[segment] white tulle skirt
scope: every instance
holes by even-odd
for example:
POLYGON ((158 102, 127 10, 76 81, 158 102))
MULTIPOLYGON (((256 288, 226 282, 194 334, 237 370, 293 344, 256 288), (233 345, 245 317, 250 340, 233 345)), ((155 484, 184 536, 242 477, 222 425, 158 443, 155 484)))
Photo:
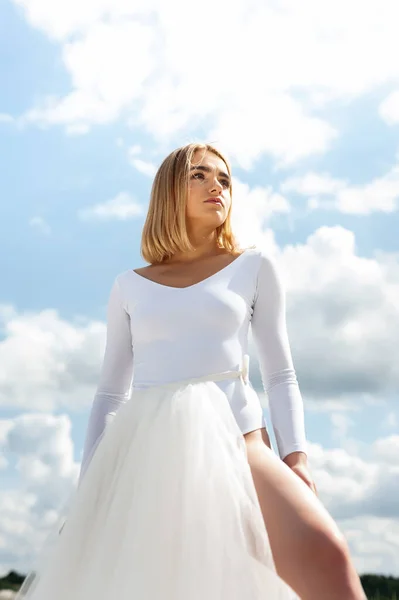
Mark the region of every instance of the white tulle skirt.
POLYGON ((297 597, 276 573, 268 538, 247 459, 245 442, 233 415, 227 397, 212 380, 199 380, 133 390, 130 400, 119 409, 92 453, 90 462, 79 487, 69 501, 65 524, 60 534, 52 532, 37 559, 37 563, 23 583, 16 600, 180 600, 291 600, 297 597))

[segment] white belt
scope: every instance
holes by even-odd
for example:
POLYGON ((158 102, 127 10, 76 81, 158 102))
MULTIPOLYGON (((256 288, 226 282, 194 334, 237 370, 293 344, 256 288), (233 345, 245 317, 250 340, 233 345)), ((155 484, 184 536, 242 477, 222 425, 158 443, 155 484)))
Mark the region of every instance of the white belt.
POLYGON ((219 381, 237 378, 241 378, 244 383, 247 384, 249 380, 249 355, 245 354, 243 357, 243 361, 241 370, 232 370, 210 374, 202 376, 189 378, 173 382, 162 384, 153 384, 149 386, 143 386, 139 384, 135 386, 133 381, 133 388, 136 387, 139 389, 148 389, 148 387, 178 387, 195 383, 210 381, 219 381))

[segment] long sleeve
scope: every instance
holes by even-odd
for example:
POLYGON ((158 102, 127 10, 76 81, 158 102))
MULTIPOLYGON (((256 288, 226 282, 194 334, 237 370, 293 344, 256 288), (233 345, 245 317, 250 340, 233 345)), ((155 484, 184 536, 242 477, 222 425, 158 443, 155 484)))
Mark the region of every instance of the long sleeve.
POLYGON ((107 327, 105 351, 98 385, 93 402, 88 423, 79 479, 79 486, 96 447, 107 425, 114 417, 119 407, 128 400, 132 381, 133 365, 133 355, 130 325, 130 318, 123 305, 118 277, 114 281, 109 297, 107 311, 107 327))
POLYGON ((258 355, 263 385, 269 399, 270 415, 280 457, 282 459, 292 452, 299 451, 307 453, 303 403, 293 363, 286 325, 286 311, 285 292, 275 263, 261 251, 257 282, 257 287, 254 304, 251 324, 253 336, 258 355))

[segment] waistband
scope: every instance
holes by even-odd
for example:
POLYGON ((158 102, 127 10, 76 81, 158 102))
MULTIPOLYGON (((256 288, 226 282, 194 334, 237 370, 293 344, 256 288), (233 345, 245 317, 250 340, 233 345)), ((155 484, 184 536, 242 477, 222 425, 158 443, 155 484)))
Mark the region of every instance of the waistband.
POLYGON ((195 383, 211 381, 219 381, 237 378, 241 378, 244 383, 247 384, 249 379, 249 355, 245 354, 243 358, 242 366, 240 370, 231 370, 209 374, 197 377, 188 378, 172 382, 161 384, 152 384, 148 386, 139 384, 135 385, 133 380, 132 388, 141 389, 148 389, 152 387, 171 388, 183 386, 195 383))

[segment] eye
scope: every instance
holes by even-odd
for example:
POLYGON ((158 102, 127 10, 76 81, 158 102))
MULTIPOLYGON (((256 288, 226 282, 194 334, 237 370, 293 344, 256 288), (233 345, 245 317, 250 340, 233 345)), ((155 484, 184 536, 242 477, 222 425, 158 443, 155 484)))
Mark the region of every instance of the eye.
MULTIPOLYGON (((201 172, 200 172, 193 174, 191 177, 191 179, 196 179, 200 178, 200 179, 204 180, 205 178, 204 174, 201 172)), ((221 179, 223 180, 220 180, 225 189, 229 189, 230 187, 230 181, 226 179, 221 179)))
POLYGON ((191 179, 194 179, 198 178, 199 175, 203 180, 204 176, 203 173, 199 172, 197 173, 196 173, 193 175, 192 175, 191 179))

